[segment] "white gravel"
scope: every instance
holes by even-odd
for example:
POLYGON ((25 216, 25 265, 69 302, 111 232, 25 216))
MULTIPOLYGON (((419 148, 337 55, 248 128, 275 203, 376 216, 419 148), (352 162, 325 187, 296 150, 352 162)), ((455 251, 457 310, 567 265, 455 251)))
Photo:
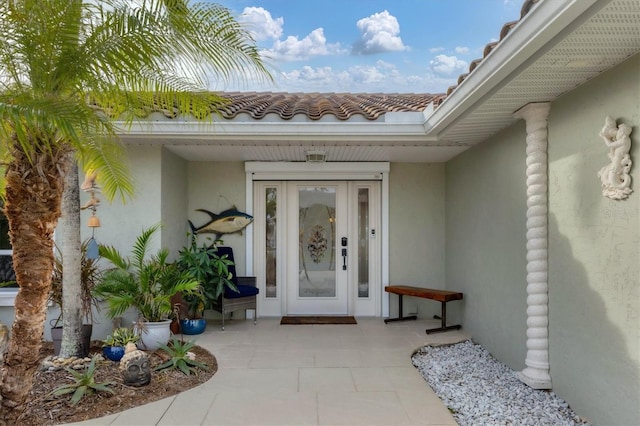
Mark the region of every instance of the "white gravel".
POLYGON ((424 378, 453 414, 454 418, 461 426, 474 425, 586 425, 590 424, 570 409, 567 403, 550 391, 532 389, 517 378, 515 372, 495 359, 481 346, 469 340, 458 344, 442 346, 425 346, 413 355, 412 361, 424 378))

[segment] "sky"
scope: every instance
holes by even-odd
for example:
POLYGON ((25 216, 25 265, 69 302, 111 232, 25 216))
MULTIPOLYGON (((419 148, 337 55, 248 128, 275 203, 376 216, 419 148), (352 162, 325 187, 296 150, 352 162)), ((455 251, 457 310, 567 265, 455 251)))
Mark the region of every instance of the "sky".
POLYGON ((467 72, 471 61, 481 57, 486 44, 499 38, 501 28, 507 22, 519 19, 523 0, 214 0, 231 10, 233 15, 252 32, 265 62, 275 78, 275 83, 263 83, 246 79, 229 83, 211 83, 211 90, 293 92, 410 93, 445 93, 448 87, 455 84, 459 75, 467 72))

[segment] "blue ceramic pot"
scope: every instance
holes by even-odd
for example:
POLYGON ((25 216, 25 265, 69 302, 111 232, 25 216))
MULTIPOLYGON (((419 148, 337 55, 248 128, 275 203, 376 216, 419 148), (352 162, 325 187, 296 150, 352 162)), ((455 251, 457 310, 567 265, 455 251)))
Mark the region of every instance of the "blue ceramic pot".
POLYGON ((188 335, 192 335, 201 334, 205 330, 206 326, 206 319, 184 319, 180 320, 181 333, 188 335))
POLYGON ((125 348, 121 346, 104 346, 102 352, 103 350, 103 354, 106 358, 111 360, 117 362, 122 358, 125 353, 125 348))

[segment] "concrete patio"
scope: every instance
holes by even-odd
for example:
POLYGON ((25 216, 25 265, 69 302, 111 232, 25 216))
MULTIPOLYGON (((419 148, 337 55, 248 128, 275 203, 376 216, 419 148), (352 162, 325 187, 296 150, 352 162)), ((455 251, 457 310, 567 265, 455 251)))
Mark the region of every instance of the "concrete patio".
POLYGON ((415 349, 430 343, 455 343, 470 338, 464 330, 426 335, 425 329, 439 326, 439 320, 422 320, 385 324, 381 318, 358 318, 358 325, 279 325, 280 318, 260 318, 255 326, 251 320, 226 322, 224 332, 216 322, 210 322, 205 333, 197 337, 198 344, 206 348, 216 356, 220 367, 213 378, 203 385, 175 396, 109 416, 88 421, 80 424, 119 425, 457 425, 450 413, 412 365, 410 357, 415 349))

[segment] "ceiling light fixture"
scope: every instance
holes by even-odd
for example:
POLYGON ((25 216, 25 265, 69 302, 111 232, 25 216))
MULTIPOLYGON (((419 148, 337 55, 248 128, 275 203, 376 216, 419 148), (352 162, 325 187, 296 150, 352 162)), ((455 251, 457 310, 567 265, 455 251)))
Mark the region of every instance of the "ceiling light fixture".
POLYGON ((318 150, 311 150, 306 152, 306 161, 309 162, 317 163, 321 163, 326 161, 326 156, 324 151, 318 150))

